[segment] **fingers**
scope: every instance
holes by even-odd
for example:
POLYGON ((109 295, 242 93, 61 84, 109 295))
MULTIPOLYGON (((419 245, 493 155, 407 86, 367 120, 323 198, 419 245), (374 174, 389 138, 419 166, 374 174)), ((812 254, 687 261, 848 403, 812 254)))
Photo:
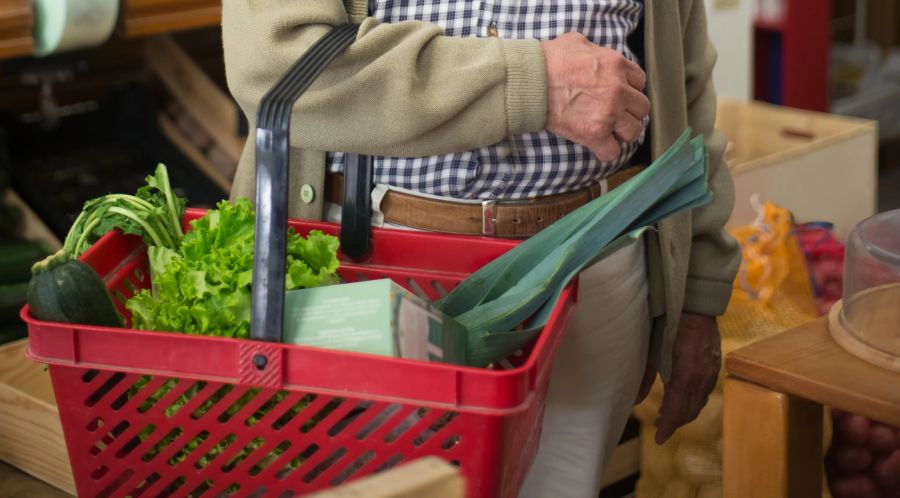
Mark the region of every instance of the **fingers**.
POLYGON ((711 389, 707 392, 703 389, 693 389, 683 387, 691 384, 687 382, 677 382, 673 380, 666 388, 659 414, 656 422, 657 432, 655 437, 657 444, 662 444, 671 437, 678 428, 689 423, 697 418, 707 403, 711 389))
POLYGON ((613 135, 607 135, 607 136, 596 139, 589 144, 589 148, 594 155, 601 161, 612 161, 618 158, 621 153, 621 147, 619 143, 613 135))
POLYGON ((623 57, 625 65, 625 73, 628 84, 635 89, 642 92, 646 84, 646 73, 635 63, 623 57))
POLYGON ((620 118, 615 127, 614 132, 616 136, 620 141, 628 143, 638 140, 643 129, 642 122, 629 113, 620 118))
POLYGON ((650 111, 650 101, 646 95, 639 91, 629 87, 625 87, 621 97, 625 105, 626 111, 638 119, 642 119, 648 115, 650 111))
POLYGON ((681 425, 681 421, 685 419, 687 415, 688 404, 687 393, 677 392, 669 386, 665 392, 660 410, 659 415, 655 423, 657 430, 655 439, 658 444, 662 444, 672 436, 677 428, 681 425))

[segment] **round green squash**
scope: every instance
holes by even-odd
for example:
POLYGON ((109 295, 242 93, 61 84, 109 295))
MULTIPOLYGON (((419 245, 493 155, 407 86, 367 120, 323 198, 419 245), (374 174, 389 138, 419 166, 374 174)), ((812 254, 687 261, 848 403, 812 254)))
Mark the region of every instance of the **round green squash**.
POLYGON ((123 327, 123 320, 116 309, 100 276, 88 264, 76 259, 69 259, 66 254, 57 253, 34 266, 27 293, 27 299, 31 315, 38 319, 47 321, 115 327, 123 327))

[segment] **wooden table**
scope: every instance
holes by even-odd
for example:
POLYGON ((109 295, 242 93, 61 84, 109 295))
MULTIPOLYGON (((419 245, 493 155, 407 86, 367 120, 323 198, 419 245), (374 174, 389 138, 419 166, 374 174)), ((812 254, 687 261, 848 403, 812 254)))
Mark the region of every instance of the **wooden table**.
POLYGON ((724 387, 723 466, 724 496, 731 498, 801 498, 822 496, 822 441, 823 405, 848 411, 891 425, 900 426, 900 374, 874 366, 852 355, 836 344, 829 334, 826 319, 820 319, 806 325, 759 341, 728 355, 724 364, 729 374, 724 387))
POLYGON ((48 498, 74 498, 73 496, 31 476, 4 462, 0 461, 0 498, 18 498, 25 497, 48 498))

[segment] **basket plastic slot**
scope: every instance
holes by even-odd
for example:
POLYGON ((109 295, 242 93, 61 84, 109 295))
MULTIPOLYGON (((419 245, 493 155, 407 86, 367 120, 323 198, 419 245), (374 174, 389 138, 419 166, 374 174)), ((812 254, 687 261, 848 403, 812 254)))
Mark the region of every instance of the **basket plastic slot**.
POLYGON ((284 461, 293 444, 290 440, 283 440, 272 448, 262 448, 265 453, 253 463, 248 472, 250 476, 257 477, 267 469, 277 467, 280 462, 284 461))
POLYGON ((375 458, 376 454, 373 450, 367 450, 336 475, 329 483, 332 486, 338 486, 344 482, 366 466, 370 462, 375 458))
POLYGON ((252 412, 244 414, 244 418, 243 422, 245 426, 252 427, 262 423, 264 425, 271 420, 270 413, 279 409, 283 404, 289 392, 282 390, 274 391, 267 390, 259 395, 265 400, 257 409, 252 412))
POLYGON ((220 409, 218 405, 226 395, 234 390, 235 386, 231 384, 215 383, 208 383, 206 393, 198 398, 203 401, 198 401, 189 412, 192 420, 199 420, 203 418, 212 411, 217 411, 220 409))
POLYGON ((300 469, 305 469, 309 459, 319 451, 320 446, 314 443, 309 444, 305 443, 295 445, 294 451, 289 452, 289 457, 285 462, 281 462, 281 466, 274 474, 276 481, 282 481, 289 482, 293 480, 292 475, 299 473, 300 469), (294 459, 299 459, 299 464, 294 468, 290 468, 294 459), (300 447, 304 448, 300 451, 296 451, 300 447))
POLYGON ((369 411, 369 416, 359 421, 359 430, 352 430, 357 440, 361 441, 367 438, 379 429, 389 423, 393 417, 401 411, 402 405, 395 403, 389 404, 378 401, 369 411))
POLYGON ((372 408, 373 402, 369 400, 360 400, 354 405, 352 401, 346 405, 346 413, 342 414, 338 420, 327 430, 327 434, 332 437, 336 437, 345 434, 352 434, 354 426, 359 425, 366 417, 367 412, 371 413, 370 410, 372 408))
MULTIPOLYGON (((245 445, 237 452, 219 466, 220 471, 226 474, 237 471, 237 469, 247 470, 247 464, 245 463, 248 459, 253 458, 258 455, 264 454, 263 449, 271 438, 265 438, 261 436, 256 436, 245 445)), ((245 472, 239 472, 242 474, 245 472)))
POLYGON ((114 387, 122 382, 126 378, 126 374, 119 372, 114 372, 107 375, 102 378, 102 384, 98 385, 94 391, 84 401, 85 406, 89 407, 93 407, 96 405, 106 397, 114 387))
POLYGON ((264 486, 262 486, 258 488, 248 495, 248 498, 263 498, 267 495, 268 491, 268 486, 262 485, 264 486))
POLYGON ((302 434, 301 430, 315 414, 319 412, 331 401, 331 397, 327 396, 322 396, 308 395, 305 393, 296 393, 303 396, 290 398, 290 403, 287 403, 286 409, 277 419, 273 419, 273 426, 289 417, 286 414, 296 405, 306 403, 295 415, 290 416, 290 420, 280 425, 277 430, 279 434, 302 434))
POLYGON ((238 434, 237 431, 231 431, 237 435, 235 441, 231 444, 214 459, 209 464, 205 469, 218 473, 223 473, 229 475, 228 479, 234 479, 237 474, 246 474, 247 469, 246 462, 247 458, 251 458, 257 453, 258 449, 252 449, 253 444, 259 446, 266 443, 271 436, 263 437, 258 434, 250 433, 238 434), (261 440, 261 442, 254 444, 256 440, 261 440))
MULTIPOLYGON (((117 442, 119 442, 126 437, 126 430, 132 425, 128 422, 123 420, 118 423, 110 430, 101 436, 90 449, 89 452, 91 455, 96 456, 107 450, 117 442)), ((115 450, 109 450, 112 452, 115 450)))
POLYGON ((431 440, 435 439, 441 432, 447 430, 459 413, 454 411, 449 411, 444 413, 418 435, 412 441, 414 447, 418 448, 423 446, 431 440))
POLYGON ((237 438, 233 432, 227 432, 226 434, 218 433, 214 433, 196 448, 183 463, 184 464, 195 471, 201 471, 218 463, 223 451, 234 444, 237 438), (211 452, 221 444, 225 447, 214 454, 211 452), (206 460, 202 464, 201 460, 206 460))
POLYGON ((192 489, 187 495, 191 497, 201 497, 205 493, 212 487, 214 483, 209 480, 205 480, 192 489))
POLYGON ((211 437, 211 433, 205 429, 198 431, 194 430, 184 430, 188 434, 194 433, 192 437, 184 438, 179 444, 181 449, 174 453, 171 459, 166 462, 169 466, 177 468, 184 472, 191 467, 185 463, 190 457, 199 451, 199 446, 211 437), (190 445, 195 445, 192 449, 190 445))
POLYGON ((173 378, 166 378, 160 385, 145 398, 144 401, 136 405, 138 412, 147 416, 151 416, 163 413, 163 406, 166 406, 178 398, 173 393, 180 385, 185 383, 181 379, 173 378))
POLYGON ((301 429, 301 432, 308 433, 314 431, 331 438, 339 434, 334 432, 334 428, 340 424, 345 422, 348 424, 360 416, 355 411, 359 405, 358 400, 341 398, 333 398, 331 402, 326 407, 327 413, 316 414, 313 418, 317 419, 314 427, 304 425, 301 429))
POLYGON ((254 481, 265 482, 257 478, 264 467, 268 468, 270 465, 274 465, 285 457, 285 453, 276 454, 277 450, 285 447, 286 451, 292 447, 292 443, 281 435, 267 434, 259 436, 250 443, 255 445, 256 449, 244 448, 238 457, 240 461, 225 462, 220 468, 224 472, 237 475, 248 475, 254 478, 254 481), (230 470, 224 470, 228 465, 232 466, 230 470))
POLYGON ((184 476, 179 476, 168 484, 158 496, 158 498, 167 498, 175 495, 178 490, 184 487, 186 480, 184 476))
POLYGON ((389 433, 383 440, 393 447, 404 448, 411 452, 416 451, 424 451, 437 444, 434 437, 423 438, 423 434, 429 432, 434 434, 447 429, 457 417, 451 413, 443 410, 429 410, 426 414, 420 415, 410 416, 407 420, 412 421, 402 430, 396 429, 399 433, 389 433), (415 443, 421 441, 420 446, 415 443))
POLYGON ((237 422, 250 416, 261 408, 267 400, 264 395, 261 395, 261 391, 252 388, 236 387, 234 391, 243 391, 239 398, 233 404, 225 405, 225 409, 221 411, 215 419, 219 424, 227 424, 233 420, 237 422))
MULTIPOLYGON (((150 492, 161 480, 161 475, 157 472, 153 472, 144 479, 136 484, 129 495, 133 498, 139 498, 148 492, 150 492)), ((149 494, 152 495, 152 492, 149 494)))
POLYGON ((296 418, 307 409, 309 405, 315 400, 317 396, 309 393, 291 393, 285 400, 283 404, 276 409, 275 414, 277 418, 273 418, 271 424, 271 428, 275 430, 280 430, 288 425, 296 418))
POLYGON ((122 487, 129 479, 135 475, 135 471, 131 469, 125 469, 99 493, 96 496, 96 498, 109 498, 117 490, 122 487))
POLYGON ((390 469, 400 464, 405 458, 403 453, 396 453, 386 458, 382 462, 378 462, 378 466, 375 471, 376 473, 385 471, 390 469))
POLYGON ((151 448, 153 443, 148 443, 142 449, 142 444, 149 439, 152 441, 152 437, 156 430, 156 424, 145 424, 141 426, 134 426, 133 431, 123 437, 121 444, 117 445, 118 447, 114 449, 113 453, 117 459, 122 459, 133 453, 136 455, 141 455, 151 448), (143 439, 140 435, 144 434, 143 439))
POLYGON ((381 444, 387 434, 410 415, 409 407, 407 405, 395 404, 385 405, 383 410, 375 417, 363 426, 355 435, 358 441, 378 441, 370 444, 381 444))
POLYGON ((347 456, 348 450, 342 446, 329 453, 324 459, 322 459, 308 472, 302 478, 303 482, 308 484, 312 483, 318 479, 325 481, 329 480, 334 472, 335 465, 347 456))
POLYGON ((158 427, 154 434, 153 442, 141 456, 141 460, 146 463, 155 462, 168 462, 187 440, 181 440, 185 437, 185 432, 182 428, 176 427, 158 427))
POLYGON ((143 444, 156 433, 157 424, 149 423, 142 420, 140 424, 132 424, 126 431, 121 434, 111 443, 107 449, 108 453, 118 459, 124 458, 133 453, 137 455, 141 455, 152 447, 152 444, 143 444), (143 440, 141 440, 140 434, 148 427, 152 428, 143 440))
POLYGON ((335 397, 329 400, 322 409, 312 415, 309 420, 300 427, 300 432, 307 435, 315 435, 319 437, 325 436, 323 427, 330 422, 335 411, 343 405, 347 401, 343 398, 335 397))
POLYGON ((188 380, 184 382, 185 388, 178 393, 177 397, 164 407, 163 412, 167 418, 180 419, 189 417, 200 404, 208 390, 209 383, 202 381, 198 381, 192 382, 188 380))

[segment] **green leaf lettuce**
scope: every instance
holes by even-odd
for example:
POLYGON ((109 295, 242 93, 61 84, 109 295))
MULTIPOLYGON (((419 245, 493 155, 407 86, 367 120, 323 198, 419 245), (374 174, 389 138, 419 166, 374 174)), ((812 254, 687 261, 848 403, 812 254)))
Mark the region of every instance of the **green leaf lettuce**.
MULTIPOLYGON (((249 332, 255 213, 248 199, 239 199, 234 203, 223 201, 201 218, 191 222, 192 230, 185 234, 177 250, 155 246, 148 247, 152 286, 150 290, 142 290, 125 304, 132 315, 133 326, 138 329, 181 332, 192 334, 242 338, 249 338, 249 332)), ((336 283, 338 240, 319 231, 312 231, 306 239, 289 228, 286 267, 286 289, 307 288, 336 283)))

